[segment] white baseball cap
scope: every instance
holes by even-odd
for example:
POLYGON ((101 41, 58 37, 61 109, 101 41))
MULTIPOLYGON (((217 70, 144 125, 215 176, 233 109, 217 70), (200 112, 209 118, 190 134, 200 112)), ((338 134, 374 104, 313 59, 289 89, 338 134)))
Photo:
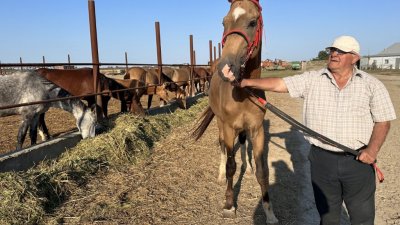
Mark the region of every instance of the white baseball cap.
POLYGON ((336 48, 341 50, 345 52, 350 52, 355 53, 358 55, 360 55, 360 47, 359 43, 354 37, 350 36, 338 36, 334 41, 331 46, 327 47, 327 49, 330 48, 336 48))

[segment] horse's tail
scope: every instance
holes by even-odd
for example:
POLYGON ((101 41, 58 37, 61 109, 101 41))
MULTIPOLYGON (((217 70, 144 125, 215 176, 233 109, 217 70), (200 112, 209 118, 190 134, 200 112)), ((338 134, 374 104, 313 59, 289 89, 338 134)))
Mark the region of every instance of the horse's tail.
POLYGON ((197 128, 193 131, 192 136, 196 141, 201 137, 207 128, 214 117, 215 115, 210 106, 207 107, 207 108, 202 114, 200 118, 201 119, 202 119, 200 123, 197 128))

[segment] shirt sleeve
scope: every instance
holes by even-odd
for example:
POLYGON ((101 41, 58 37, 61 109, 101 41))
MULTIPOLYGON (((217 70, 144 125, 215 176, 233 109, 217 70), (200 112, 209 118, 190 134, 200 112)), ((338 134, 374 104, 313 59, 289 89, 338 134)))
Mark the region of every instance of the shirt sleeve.
POLYGON ((303 98, 305 94, 307 87, 308 81, 307 83, 307 78, 309 78, 309 72, 304 72, 306 73, 291 76, 287 77, 284 77, 283 79, 285 83, 289 93, 291 97, 299 97, 303 98))
POLYGON ((378 80, 377 79, 373 87, 371 100, 370 103, 372 117, 374 122, 383 122, 392 120, 396 119, 396 115, 393 104, 391 100, 390 96, 386 88, 383 84, 383 83, 378 80))

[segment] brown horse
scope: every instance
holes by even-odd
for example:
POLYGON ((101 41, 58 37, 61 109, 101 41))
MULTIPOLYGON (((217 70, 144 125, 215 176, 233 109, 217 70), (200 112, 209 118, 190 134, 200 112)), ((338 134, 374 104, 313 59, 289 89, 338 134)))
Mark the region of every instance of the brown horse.
MULTIPOLYGON (((126 104, 127 108, 129 111, 142 116, 144 115, 144 110, 141 104, 140 99, 146 92, 147 94, 147 88, 145 82, 139 80, 133 79, 118 79, 108 78, 112 80, 123 86, 124 89, 129 89, 129 91, 123 91, 125 104, 126 104)), ((123 104, 122 102, 121 100, 121 104, 123 104)))
MULTIPOLYGON (((65 90, 72 95, 77 96, 81 95, 94 94, 94 88, 93 71, 91 68, 71 69, 54 69, 40 68, 35 70, 42 76, 65 90)), ((120 92, 112 92, 110 97, 109 93, 101 95, 102 103, 102 110, 105 117, 107 118, 108 114, 108 102, 111 96, 121 101, 121 112, 126 112, 128 107, 134 114, 144 115, 144 111, 137 96, 138 95, 137 91, 124 91, 120 92), (127 99, 130 100, 127 105, 127 99)), ((114 91, 128 88, 131 84, 122 85, 114 79, 109 78, 98 72, 98 77, 101 86, 101 90, 106 91, 114 91)), ((84 97, 83 99, 87 101, 89 106, 95 105, 95 96, 84 97)))
POLYGON ((202 67, 195 67, 193 77, 194 75, 194 85, 196 89, 197 92, 202 92, 206 93, 208 92, 209 84, 208 80, 210 76, 210 75, 207 69, 202 67))
POLYGON ((175 91, 176 96, 177 100, 180 104, 180 106, 186 109, 187 108, 186 99, 188 95, 190 88, 190 67, 186 66, 179 68, 163 67, 164 81, 175 84, 175 85, 170 87, 170 90, 175 91))
POLYGON ((157 71, 155 69, 151 69, 139 67, 133 67, 129 68, 124 76, 124 79, 135 79, 144 82, 147 87, 145 90, 144 95, 148 95, 148 106, 147 104, 148 110, 151 106, 152 100, 152 98, 154 94, 158 95, 161 99, 168 103, 170 102, 170 98, 168 94, 167 89, 165 84, 160 84, 157 71))
POLYGON ((234 199, 233 183, 233 179, 236 169, 234 146, 235 137, 239 136, 239 143, 245 144, 247 134, 252 143, 254 160, 257 168, 255 172, 257 180, 261 187, 262 203, 267 218, 266 223, 277 223, 278 221, 273 213, 272 206, 268 193, 268 188, 269 174, 267 160, 267 153, 264 149, 264 131, 263 124, 265 113, 264 107, 258 103, 257 99, 254 95, 265 97, 265 93, 261 91, 243 89, 233 85, 223 76, 222 69, 225 65, 229 65, 237 80, 244 78, 259 78, 261 74, 260 63, 261 65, 261 50, 262 24, 261 6, 259 4, 258 0, 233 0, 229 11, 224 20, 224 33, 222 41, 223 46, 222 55, 218 61, 216 74, 212 76, 211 84, 209 92, 209 106, 203 114, 203 118, 197 129, 193 133, 196 139, 200 138, 210 123, 214 116, 216 116, 219 130, 219 138, 222 154, 222 161, 226 159, 226 167, 220 165, 220 168, 226 168, 226 174, 227 184, 225 205, 223 211, 223 215, 227 217, 234 216, 236 211, 234 199))

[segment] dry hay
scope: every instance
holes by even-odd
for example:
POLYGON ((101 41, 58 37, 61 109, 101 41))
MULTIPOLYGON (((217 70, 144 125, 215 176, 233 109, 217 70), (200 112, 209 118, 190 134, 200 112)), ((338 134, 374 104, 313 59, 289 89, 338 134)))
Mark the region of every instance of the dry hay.
POLYGON ((0 174, 0 224, 41 224, 45 215, 53 212, 75 191, 84 188, 90 179, 96 176, 106 175, 109 170, 123 170, 127 164, 135 164, 137 160, 148 157, 154 144, 167 135, 172 127, 176 127, 192 121, 207 105, 207 100, 203 99, 187 110, 178 110, 173 113, 140 118, 130 114, 122 114, 112 119, 108 125, 111 130, 94 138, 83 140, 75 147, 67 151, 55 161, 46 161, 41 163, 36 167, 24 172, 9 172, 0 174))

